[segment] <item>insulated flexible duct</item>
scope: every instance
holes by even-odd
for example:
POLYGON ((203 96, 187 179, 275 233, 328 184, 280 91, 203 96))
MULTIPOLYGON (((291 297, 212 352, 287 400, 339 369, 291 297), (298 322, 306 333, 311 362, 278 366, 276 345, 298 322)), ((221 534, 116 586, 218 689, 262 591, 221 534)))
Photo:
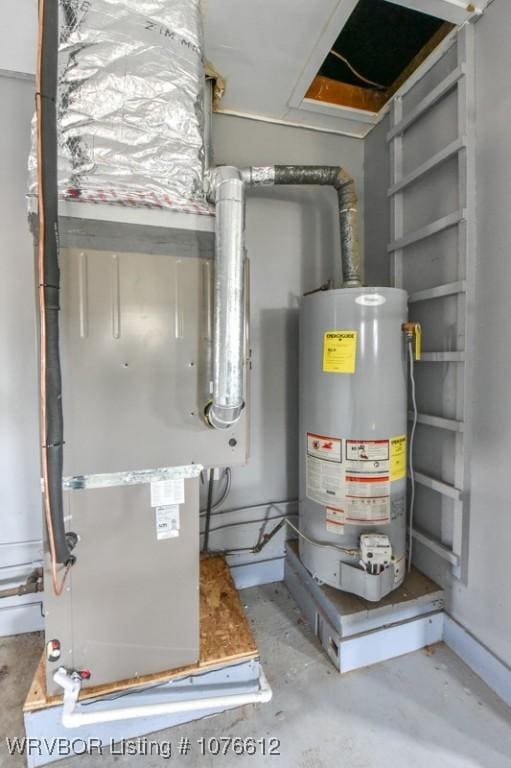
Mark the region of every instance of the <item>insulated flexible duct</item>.
MULTIPOLYGON (((163 208, 192 208, 208 213, 203 197, 203 170, 204 156, 203 123, 204 77, 202 24, 199 0, 59 0, 60 20, 58 47, 59 76, 57 98, 58 126, 58 188, 60 197, 100 203, 104 202, 163 208)), ((32 150, 29 161, 31 193, 35 193, 36 156, 32 150)))
POLYGON ((38 143, 38 213, 39 219, 38 262, 38 279, 40 338, 40 390, 43 491, 48 540, 52 565, 53 585, 58 594, 62 586, 58 587, 56 577, 56 563, 69 564, 73 561, 63 519, 62 475, 63 465, 63 424, 59 343, 59 299, 60 277, 58 255, 57 152, 56 105, 58 33, 58 0, 39 0, 39 42, 36 91, 37 135, 38 143))
POLYGON ((254 167, 243 171, 243 178, 250 186, 269 185, 309 185, 332 186, 337 192, 338 200, 343 287, 359 287, 361 283, 361 263, 358 224, 358 203, 354 178, 340 166, 277 165, 265 167, 254 167))

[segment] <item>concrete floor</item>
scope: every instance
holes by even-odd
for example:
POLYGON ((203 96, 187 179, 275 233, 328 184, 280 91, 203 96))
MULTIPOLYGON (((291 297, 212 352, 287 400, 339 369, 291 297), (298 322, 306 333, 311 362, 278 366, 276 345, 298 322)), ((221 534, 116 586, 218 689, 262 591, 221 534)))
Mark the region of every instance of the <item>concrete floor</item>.
MULTIPOLYGON (((320 650, 310 628, 301 619, 293 600, 282 583, 245 590, 241 594, 256 634, 265 671, 275 693, 270 704, 246 707, 159 733, 154 738, 177 743, 181 737, 190 737, 192 746, 188 756, 172 756, 169 762, 160 757, 121 757, 112 755, 75 757, 55 764, 62 768, 108 768, 143 764, 151 768, 170 762, 191 768, 260 766, 268 763, 287 768, 511 768, 511 710, 443 644, 340 677, 320 650), (275 737, 280 740, 280 756, 200 756, 197 739, 217 736, 266 738, 275 737)), ((16 768, 23 765, 23 758, 7 756, 3 736, 23 735, 21 706, 42 648, 42 636, 35 634, 0 640, 0 767, 16 768)))

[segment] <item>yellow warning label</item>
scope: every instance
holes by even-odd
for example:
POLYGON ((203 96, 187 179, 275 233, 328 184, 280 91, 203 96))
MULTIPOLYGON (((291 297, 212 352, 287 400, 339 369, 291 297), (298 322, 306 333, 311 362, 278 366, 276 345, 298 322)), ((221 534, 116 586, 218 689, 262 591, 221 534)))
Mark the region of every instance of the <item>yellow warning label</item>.
POLYGON ((406 454, 407 450, 407 439, 405 435, 402 435, 391 438, 390 443, 390 480, 393 481, 401 479, 406 476, 407 460, 406 454))
POLYGON ((324 333, 323 354, 323 372, 346 373, 355 373, 356 361, 357 331, 349 330, 332 330, 324 333))

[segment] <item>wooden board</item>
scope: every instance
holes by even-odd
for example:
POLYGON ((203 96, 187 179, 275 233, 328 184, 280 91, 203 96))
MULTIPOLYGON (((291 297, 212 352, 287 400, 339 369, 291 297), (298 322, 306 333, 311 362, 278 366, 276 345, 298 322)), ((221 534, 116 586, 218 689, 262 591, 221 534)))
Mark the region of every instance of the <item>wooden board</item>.
MULTIPOLYGON (((202 558, 200 568, 200 657, 197 664, 84 689, 80 692, 80 700, 87 699, 142 686, 163 683, 168 680, 188 676, 197 672, 208 671, 244 660, 257 657, 258 653, 254 637, 229 571, 224 559, 218 556, 210 556, 202 558)), ((47 696, 45 677, 45 658, 43 654, 36 671, 24 705, 24 711, 28 712, 62 704, 62 696, 47 696)))
POLYGON ((378 91, 369 88, 365 88, 343 83, 317 74, 306 93, 305 98, 327 103, 378 113, 387 100, 385 91, 378 91))

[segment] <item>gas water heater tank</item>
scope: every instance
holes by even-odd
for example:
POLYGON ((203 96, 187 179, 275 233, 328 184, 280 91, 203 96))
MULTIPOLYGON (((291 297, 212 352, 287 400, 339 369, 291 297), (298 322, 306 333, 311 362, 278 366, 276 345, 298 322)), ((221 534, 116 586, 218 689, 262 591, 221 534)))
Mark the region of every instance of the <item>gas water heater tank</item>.
POLYGON ((402 327, 407 318, 407 294, 403 290, 391 288, 347 288, 314 293, 303 298, 300 315, 300 531, 300 558, 307 569, 318 581, 371 600, 378 600, 401 584, 405 576, 406 539, 407 393, 406 343, 402 327))

